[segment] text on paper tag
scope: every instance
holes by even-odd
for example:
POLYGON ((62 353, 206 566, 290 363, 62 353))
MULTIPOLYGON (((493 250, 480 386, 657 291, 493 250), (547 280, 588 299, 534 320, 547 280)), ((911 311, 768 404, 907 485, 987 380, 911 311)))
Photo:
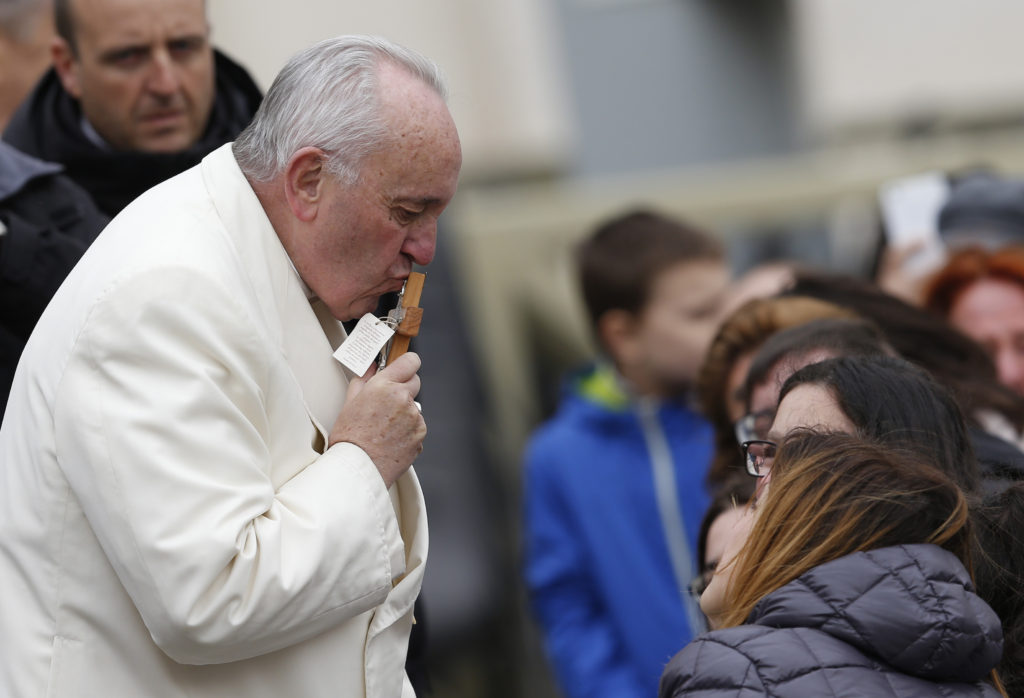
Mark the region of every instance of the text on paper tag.
POLYGON ((394 330, 369 312, 361 317, 356 326, 334 354, 335 358, 347 368, 358 376, 364 375, 369 367, 376 359, 381 350, 394 334, 394 330))

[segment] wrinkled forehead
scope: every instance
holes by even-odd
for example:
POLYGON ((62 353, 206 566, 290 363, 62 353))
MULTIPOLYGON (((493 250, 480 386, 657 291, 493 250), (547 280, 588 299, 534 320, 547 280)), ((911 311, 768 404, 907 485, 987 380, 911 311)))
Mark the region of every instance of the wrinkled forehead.
POLYGON ((402 173, 403 178, 415 179, 418 174, 433 181, 439 175, 460 171, 462 158, 460 138, 452 116, 443 98, 426 84, 402 71, 384 66, 382 70, 380 113, 385 123, 388 134, 377 157, 378 161, 388 161, 394 166, 393 171, 402 173))
POLYGON ((384 62, 379 68, 378 78, 379 114, 388 125, 392 138, 407 148, 434 146, 439 142, 445 145, 459 144, 458 132, 451 114, 443 96, 439 94, 430 86, 400 67, 384 62))
POLYGON ((145 45, 170 38, 180 38, 208 33, 205 0, 70 0, 69 6, 76 40, 79 44, 86 43, 100 50, 122 45, 145 45))

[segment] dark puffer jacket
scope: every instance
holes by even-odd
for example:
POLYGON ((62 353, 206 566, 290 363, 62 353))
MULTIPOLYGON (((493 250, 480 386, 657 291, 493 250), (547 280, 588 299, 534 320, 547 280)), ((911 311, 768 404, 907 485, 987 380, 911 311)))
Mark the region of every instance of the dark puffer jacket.
POLYGON ((0 226, 5 230, 0 236, 0 417, 4 412, 15 370, 26 341, 47 304, 68 273, 109 220, 99 211, 86 192, 63 174, 61 166, 41 161, 25 154, 0 141, 0 226))
POLYGON ((975 594, 967 572, 954 555, 934 545, 907 545, 853 554, 817 567, 763 598, 756 606, 746 625, 707 633, 688 645, 672 659, 663 676, 659 696, 732 696, 916 698, 926 696, 957 698, 999 696, 997 691, 985 681, 1003 651, 1001 626, 994 612, 975 594))

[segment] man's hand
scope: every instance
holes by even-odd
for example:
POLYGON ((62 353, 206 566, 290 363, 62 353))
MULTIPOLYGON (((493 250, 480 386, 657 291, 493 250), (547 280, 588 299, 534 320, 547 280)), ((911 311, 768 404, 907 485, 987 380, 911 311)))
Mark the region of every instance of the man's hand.
POLYGON ((350 442, 360 447, 370 456, 388 487, 406 471, 421 451, 426 432, 425 422, 414 401, 420 389, 420 380, 417 373, 422 362, 415 353, 406 353, 378 373, 371 367, 366 376, 350 380, 345 403, 330 433, 329 446, 339 442, 350 442))

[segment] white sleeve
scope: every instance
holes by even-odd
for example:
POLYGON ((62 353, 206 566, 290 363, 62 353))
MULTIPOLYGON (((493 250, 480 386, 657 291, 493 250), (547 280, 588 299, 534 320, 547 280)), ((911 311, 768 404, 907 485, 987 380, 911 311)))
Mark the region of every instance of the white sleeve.
POLYGON ((269 442, 274 425, 270 423, 264 383, 272 354, 227 290, 193 271, 174 269, 120 283, 98 303, 79 334, 58 390, 54 417, 60 464, 108 558, 156 642, 174 661, 200 664, 236 661, 299 643, 380 604, 404 569, 404 547, 388 492, 368 455, 353 444, 337 444, 321 455, 312 450, 296 457, 309 459, 294 477, 274 486, 269 442))

